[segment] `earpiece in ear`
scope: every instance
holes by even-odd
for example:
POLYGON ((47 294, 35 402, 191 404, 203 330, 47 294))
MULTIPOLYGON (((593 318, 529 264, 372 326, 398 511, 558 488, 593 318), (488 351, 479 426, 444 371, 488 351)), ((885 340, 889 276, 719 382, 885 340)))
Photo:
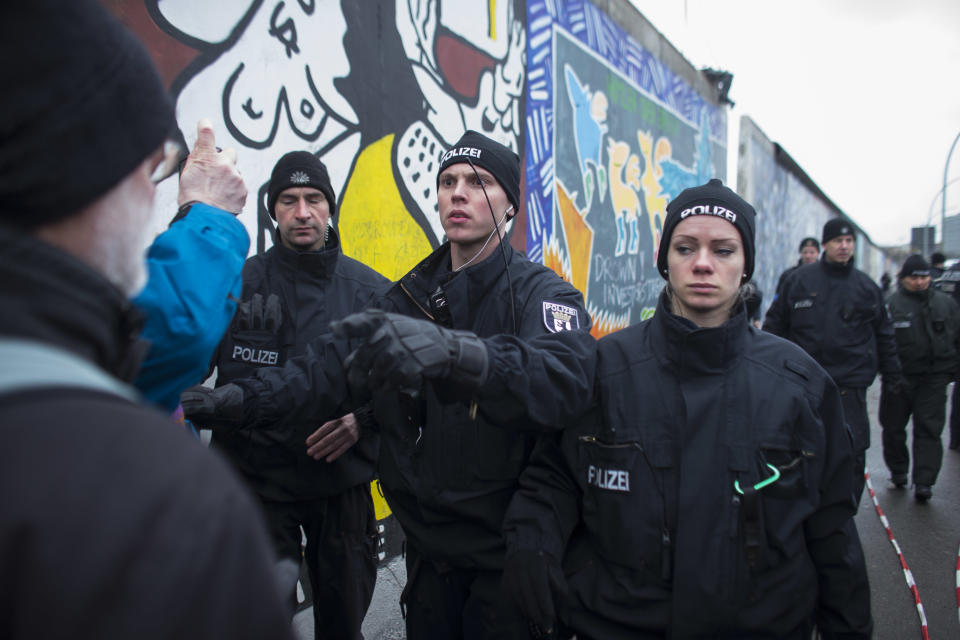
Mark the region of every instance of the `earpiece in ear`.
POLYGON ((504 217, 508 220, 512 219, 515 215, 515 213, 513 205, 510 205, 506 211, 504 213, 504 217))

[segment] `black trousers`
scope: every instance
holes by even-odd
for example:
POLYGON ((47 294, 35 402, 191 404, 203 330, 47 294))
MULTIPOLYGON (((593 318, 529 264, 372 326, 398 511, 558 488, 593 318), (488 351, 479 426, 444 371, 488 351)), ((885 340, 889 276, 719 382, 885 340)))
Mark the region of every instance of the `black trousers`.
POLYGON ((870 428, 866 397, 866 389, 841 387, 840 392, 845 419, 851 431, 855 456, 854 481, 854 497, 857 505, 859 505, 865 485, 865 454, 870 445, 870 428))
POLYGON ((406 547, 407 583, 401 597, 401 610, 405 612, 407 640, 491 640, 507 638, 530 638, 528 628, 518 609, 510 606, 503 597, 501 586, 502 572, 497 570, 462 569, 436 564, 421 556, 408 541, 406 547))
MULTIPOLYGON (((374 507, 368 484, 364 483, 329 498, 296 502, 260 501, 279 556, 301 561, 301 526, 306 536, 306 546, 303 557, 308 570, 313 596, 313 609, 316 639, 357 640, 362 638, 361 627, 372 597, 377 573, 377 538, 374 507)), ((295 605, 296 593, 291 593, 295 605)))
POLYGON ((882 393, 880 402, 879 417, 883 431, 883 453, 886 464, 892 474, 907 474, 910 469, 910 457, 907 446, 907 424, 913 416, 913 471, 912 476, 914 484, 934 485, 941 467, 943 451, 941 438, 946 416, 946 388, 950 378, 946 374, 925 376, 907 376, 908 390, 899 394, 882 393))

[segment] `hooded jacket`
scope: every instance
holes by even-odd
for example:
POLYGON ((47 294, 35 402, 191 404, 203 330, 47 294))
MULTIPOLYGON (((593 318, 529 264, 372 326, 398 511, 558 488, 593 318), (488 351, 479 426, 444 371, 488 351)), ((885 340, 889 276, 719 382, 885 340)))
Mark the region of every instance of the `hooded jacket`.
POLYGON ((853 521, 853 453, 836 386, 819 366, 796 346, 752 328, 741 311, 719 328, 700 328, 669 312, 663 295, 653 318, 600 339, 596 344, 595 396, 591 409, 571 421, 559 437, 540 440, 505 521, 508 550, 540 550, 562 561, 568 589, 556 603, 562 622, 573 630, 604 638, 674 638, 729 637, 809 638, 814 620, 825 638, 868 638, 871 630, 869 591, 863 555, 853 521), (780 478, 764 487, 774 466, 780 478))

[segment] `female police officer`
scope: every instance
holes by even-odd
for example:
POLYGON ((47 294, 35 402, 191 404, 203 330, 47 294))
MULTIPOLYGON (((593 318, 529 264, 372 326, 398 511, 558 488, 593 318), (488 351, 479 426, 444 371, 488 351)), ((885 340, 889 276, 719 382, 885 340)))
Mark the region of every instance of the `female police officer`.
POLYGON ((823 370, 798 347, 752 328, 737 293, 752 274, 754 261, 754 209, 718 180, 685 191, 669 204, 657 265, 667 283, 653 318, 598 341, 593 409, 555 439, 543 439, 523 477, 506 522, 509 551, 505 581, 533 624, 547 630, 553 596, 561 623, 582 638, 693 637, 734 637, 809 638, 815 623, 824 637, 868 637, 871 630, 867 576, 853 519, 852 447, 843 422, 838 391, 823 370))
MULTIPOLYGON (((667 281, 654 318, 594 342, 581 332, 566 332, 524 342, 502 338, 485 339, 486 368, 468 390, 481 411, 506 424, 566 425, 560 434, 540 438, 504 522, 508 548, 504 585, 529 621, 532 635, 546 638, 558 630, 581 638, 809 638, 815 625, 824 638, 867 638, 872 632, 867 575, 853 519, 853 453, 837 390, 830 378, 800 347, 750 327, 737 293, 754 271, 754 208, 716 180, 685 191, 670 203, 660 245, 657 268, 667 281)), ((369 337, 358 359, 380 379, 397 385, 413 374, 442 379, 463 391, 463 376, 458 374, 458 335, 431 336, 430 345, 446 343, 442 364, 409 357, 417 330, 389 319, 347 318, 344 329, 356 337, 369 337)))

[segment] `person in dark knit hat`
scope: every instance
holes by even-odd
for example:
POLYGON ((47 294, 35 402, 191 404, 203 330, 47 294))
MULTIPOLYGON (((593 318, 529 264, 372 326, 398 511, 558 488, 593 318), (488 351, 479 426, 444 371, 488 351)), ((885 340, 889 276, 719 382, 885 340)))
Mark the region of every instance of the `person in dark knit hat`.
POLYGON ((819 262, 801 266, 783 283, 783 287, 768 310, 763 326, 765 330, 795 342, 816 359, 840 388, 846 417, 851 429, 857 453, 856 475, 857 483, 856 498, 859 503, 865 483, 865 453, 870 444, 870 427, 865 393, 879 372, 887 389, 900 390, 906 385, 897 353, 894 331, 880 289, 870 276, 854 267, 855 238, 853 225, 844 218, 836 216, 823 225, 822 240, 823 254, 819 262))
POLYGON ((798 248, 799 254, 797 264, 785 270, 778 279, 775 291, 775 296, 778 295, 786 279, 799 267, 805 264, 810 264, 814 263, 818 260, 820 253, 820 243, 815 237, 806 237, 801 240, 798 248))
POLYGON ((364 343, 356 352, 349 375, 370 368, 400 388, 427 379, 437 390, 477 406, 477 416, 496 415, 504 432, 537 428, 555 432, 539 439, 519 480, 503 522, 507 546, 502 581, 506 599, 528 623, 519 637, 711 637, 721 628, 728 637, 807 638, 816 624, 825 637, 869 638, 872 630, 869 590, 863 555, 853 522, 853 449, 845 426, 839 390, 814 360, 797 346, 751 327, 739 296, 754 263, 755 209, 718 180, 682 191, 669 205, 658 252, 658 269, 667 282, 652 318, 595 340, 585 331, 525 340, 496 335, 470 344, 471 336, 432 334, 433 358, 398 336, 426 335, 425 321, 390 316, 346 318, 340 329, 364 343), (720 601, 715 596, 740 579, 751 583, 751 597, 720 601), (803 433, 806 454, 770 444, 788 442, 803 433), (766 544, 773 537, 792 553, 784 554, 766 544))
POLYGON ((886 300, 896 334, 898 353, 907 383, 903 389, 884 388, 881 395, 879 417, 883 430, 883 453, 894 487, 905 488, 910 477, 910 456, 907 446, 906 427, 912 416, 913 428, 913 462, 912 477, 916 500, 929 501, 942 463, 941 435, 945 424, 946 410, 946 387, 957 375, 960 364, 960 307, 951 296, 931 287, 931 267, 918 253, 907 257, 898 275, 898 288, 886 300))
POLYGON ((945 266, 946 256, 940 252, 934 252, 930 257, 930 267, 931 273, 930 273, 932 280, 936 280, 942 276, 945 270, 945 266))
MULTIPOLYGON (((256 438, 230 429, 214 428, 211 445, 226 455, 260 501, 278 554, 300 564, 302 533, 307 537, 304 558, 312 589, 315 637, 357 638, 372 597, 376 576, 376 518, 369 485, 374 476, 379 441, 375 430, 358 422, 357 414, 339 412, 326 415, 320 413, 299 421, 283 415, 258 427, 256 438), (304 442, 324 420, 330 420, 318 444, 324 459, 316 462, 308 455, 304 442)), ((274 246, 244 263, 239 309, 215 356, 217 389, 232 388, 231 382, 251 376, 264 367, 281 367, 290 359, 307 353, 312 340, 328 331, 330 322, 368 307, 390 283, 376 271, 342 253, 340 238, 332 223, 337 203, 325 164, 312 152, 300 150, 286 153, 275 163, 267 191, 268 213, 277 223, 274 246)), ((290 590, 290 603, 296 604, 296 590, 290 590)), ((188 399, 205 392, 187 391, 188 399)))
MULTIPOLYGON (((173 106, 142 44, 95 0, 38 0, 0 3, 0 74, 5 92, 0 105, 0 314, 0 562, 6 589, 0 590, 0 636, 12 639, 63 637, 172 639, 185 637, 292 638, 288 610, 280 594, 272 550, 256 506, 221 458, 185 437, 166 416, 143 405, 141 396, 130 386, 143 350, 137 341, 141 319, 129 300, 145 279, 144 256, 156 182, 177 166, 177 145, 164 143, 173 124, 173 106)), ((220 207, 227 203, 207 200, 208 191, 181 189, 189 199, 220 207)))
MULTIPOLYGON (((535 435, 511 430, 450 395, 450 388, 436 388, 422 380, 408 382, 399 388, 380 378, 380 369, 362 366, 363 357, 354 360, 346 377, 354 387, 369 386, 382 444, 378 466, 381 487, 406 537, 407 584, 400 600, 406 612, 406 635, 412 640, 466 637, 516 637, 517 618, 509 615, 511 607, 499 586, 506 559, 501 525, 507 505, 532 449, 535 435)), ((390 317, 394 329, 381 343, 412 367, 457 353, 459 363, 476 377, 483 371, 480 361, 471 358, 476 337, 458 339, 469 331, 484 336, 507 333, 512 340, 526 340, 557 333, 584 333, 592 326, 580 292, 545 266, 528 260, 506 242, 503 229, 520 207, 520 158, 509 148, 479 133, 468 130, 452 148, 438 157, 438 213, 447 239, 388 290, 376 309, 348 317, 373 324, 390 317)), ((329 402, 346 383, 339 354, 345 358, 353 342, 340 337, 324 348, 324 357, 308 356, 290 359, 284 369, 270 369, 208 393, 196 401, 195 420, 207 420, 235 411, 241 424, 256 426, 284 415, 269 399, 284 396, 283 408, 309 420, 330 411, 329 402)), ((326 454, 317 439, 329 426, 325 425, 308 439, 309 453, 322 462, 326 454)))

